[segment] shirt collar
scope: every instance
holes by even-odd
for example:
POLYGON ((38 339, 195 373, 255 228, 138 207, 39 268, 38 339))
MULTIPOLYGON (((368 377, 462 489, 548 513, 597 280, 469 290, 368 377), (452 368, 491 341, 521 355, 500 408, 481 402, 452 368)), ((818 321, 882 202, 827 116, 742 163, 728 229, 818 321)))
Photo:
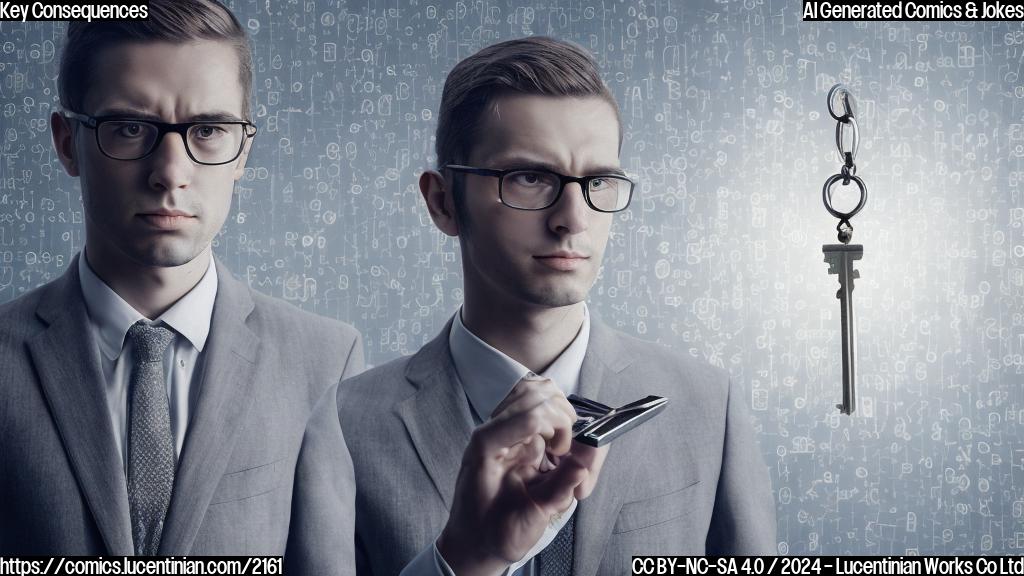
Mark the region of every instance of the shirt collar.
MULTIPOLYGON (((147 319, 125 301, 101 279, 92 270, 83 251, 78 263, 81 288, 90 319, 97 328, 100 349, 109 360, 116 360, 122 351, 125 337, 130 327, 136 322, 147 319)), ((187 339, 199 352, 203 350, 208 336, 218 285, 217 271, 211 255, 207 269, 201 281, 152 323, 163 322, 187 339)))
MULTIPOLYGON (((491 346, 470 331, 461 321, 461 307, 454 317, 449 335, 449 346, 456 371, 473 409, 482 420, 486 420, 519 380, 531 371, 515 360, 491 346)), ((590 330, 589 311, 584 303, 584 318, 579 332, 572 342, 541 375, 552 380, 567 395, 577 392, 579 375, 589 342, 590 330)))

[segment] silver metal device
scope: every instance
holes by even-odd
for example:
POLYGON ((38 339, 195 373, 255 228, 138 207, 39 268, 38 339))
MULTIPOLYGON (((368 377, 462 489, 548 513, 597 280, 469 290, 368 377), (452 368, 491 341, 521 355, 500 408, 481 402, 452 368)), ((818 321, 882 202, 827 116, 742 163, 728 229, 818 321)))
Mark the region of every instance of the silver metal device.
POLYGON ((568 398, 579 418, 573 427, 573 436, 576 441, 595 447, 603 446, 654 417, 665 409, 669 399, 653 395, 617 408, 612 408, 601 403, 572 394, 568 398))

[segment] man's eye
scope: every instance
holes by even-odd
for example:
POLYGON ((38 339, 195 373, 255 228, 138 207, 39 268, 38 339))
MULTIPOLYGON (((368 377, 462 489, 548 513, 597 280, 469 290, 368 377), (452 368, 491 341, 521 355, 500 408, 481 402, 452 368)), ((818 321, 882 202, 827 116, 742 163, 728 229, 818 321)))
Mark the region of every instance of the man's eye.
POLYGON ((535 186, 544 182, 541 174, 530 172, 520 172, 513 175, 513 183, 517 185, 530 186, 535 186))
POLYGON ((209 139, 218 137, 225 132, 220 126, 212 125, 201 125, 195 127, 194 130, 195 135, 202 139, 209 139))
POLYGON ((590 181, 590 186, 592 190, 599 190, 608 186, 609 182, 603 178, 595 178, 590 181))
POLYGON ((124 137, 137 137, 143 133, 143 125, 136 123, 126 123, 121 126, 118 131, 118 135, 124 137))

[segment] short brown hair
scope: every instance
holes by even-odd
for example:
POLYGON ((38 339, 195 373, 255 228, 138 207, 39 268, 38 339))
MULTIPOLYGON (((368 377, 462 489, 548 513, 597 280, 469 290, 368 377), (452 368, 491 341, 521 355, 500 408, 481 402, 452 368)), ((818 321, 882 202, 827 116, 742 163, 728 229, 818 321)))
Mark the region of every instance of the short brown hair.
POLYGON ((543 36, 534 36, 501 42, 484 48, 459 62, 447 76, 442 94, 435 147, 439 169, 447 164, 466 162, 481 124, 484 113, 502 93, 576 97, 595 96, 606 99, 615 111, 619 124, 621 141, 621 123, 617 102, 601 78, 596 62, 588 51, 574 43, 543 36))
POLYGON ((251 120, 252 56, 246 32, 229 9, 215 0, 148 0, 149 20, 117 21, 73 21, 69 25, 61 59, 58 83, 60 102, 65 109, 81 112, 88 112, 81 109, 95 71, 94 60, 98 53, 107 47, 120 44, 163 41, 178 44, 198 40, 215 40, 229 42, 235 47, 239 62, 239 80, 243 90, 242 108, 245 120, 251 120))

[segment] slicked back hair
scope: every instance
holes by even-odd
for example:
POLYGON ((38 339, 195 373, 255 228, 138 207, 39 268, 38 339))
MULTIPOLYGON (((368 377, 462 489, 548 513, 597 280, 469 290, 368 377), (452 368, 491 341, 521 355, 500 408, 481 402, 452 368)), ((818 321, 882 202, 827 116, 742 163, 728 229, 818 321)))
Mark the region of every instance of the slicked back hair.
POLYGON ((484 48, 459 62, 447 76, 442 94, 435 147, 439 169, 446 164, 466 162, 471 152, 485 113, 500 95, 511 93, 551 96, 579 97, 594 96, 606 99, 615 111, 621 127, 617 102, 603 81, 594 58, 588 51, 574 43, 543 36, 534 36, 501 42, 484 48))
POLYGON ((149 20, 117 21, 72 21, 69 25, 61 59, 58 82, 61 107, 78 112, 91 113, 82 109, 96 69, 95 62, 98 54, 108 47, 129 43, 166 42, 180 44, 200 40, 225 41, 235 47, 239 63, 239 79, 243 92, 242 110, 244 119, 251 120, 252 57, 248 38, 245 31, 230 10, 216 0, 148 0, 149 20))

